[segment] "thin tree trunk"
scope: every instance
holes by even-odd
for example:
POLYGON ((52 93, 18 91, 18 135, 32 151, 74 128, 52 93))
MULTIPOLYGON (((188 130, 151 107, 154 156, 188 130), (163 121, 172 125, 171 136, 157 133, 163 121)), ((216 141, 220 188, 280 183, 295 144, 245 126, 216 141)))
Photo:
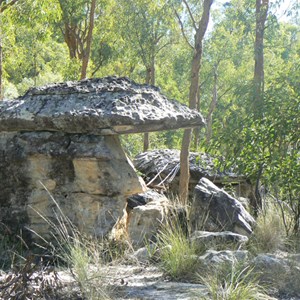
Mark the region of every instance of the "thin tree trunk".
MULTIPOLYGON (((193 135, 192 139, 194 136, 194 147, 195 151, 197 151, 196 149, 198 148, 199 144, 199 140, 200 136, 199 138, 201 128, 197 127, 193 129, 193 135)), ((197 108, 196 106, 197 111, 200 111, 200 93, 201 83, 198 89, 198 95, 197 108)))
POLYGON ((212 102, 211 100, 209 111, 206 119, 207 123, 206 142, 208 144, 209 144, 212 136, 212 116, 217 104, 217 67, 215 64, 214 69, 214 82, 213 91, 212 102))
POLYGON ((260 116, 261 114, 261 110, 263 102, 264 84, 264 36, 265 24, 267 16, 269 4, 269 0, 256 0, 256 29, 254 51, 255 62, 254 71, 254 95, 253 108, 255 112, 255 115, 260 116))
MULTIPOLYGON (((196 110, 198 101, 199 77, 199 73, 200 69, 202 54, 202 43, 208 24, 209 20, 210 10, 213 0, 204 0, 203 5, 203 12, 197 28, 196 29, 194 45, 194 52, 192 61, 191 72, 190 86, 189 97, 189 107, 196 110)), ((180 160, 180 169, 179 192, 179 197, 182 203, 185 204, 188 202, 189 189, 188 191, 190 174, 189 169, 189 152, 192 134, 192 129, 186 129, 184 132, 181 149, 180 160)), ((187 4, 185 0, 186 6, 187 4)))
POLYGON ((84 51, 83 50, 82 62, 82 66, 80 79, 85 79, 87 76, 87 70, 90 57, 91 48, 93 33, 94 26, 95 10, 96 4, 96 0, 91 0, 91 8, 89 18, 89 27, 87 37, 86 47, 84 51))
MULTIPOLYGON (((254 50, 255 64, 254 68, 253 91, 253 113, 255 119, 259 119, 263 117, 264 79, 264 36, 265 24, 267 17, 269 5, 269 0, 256 0, 256 29, 254 50)), ((250 204, 253 208, 255 216, 259 214, 258 213, 262 208, 262 200, 259 193, 255 193, 255 195, 250 204)), ((259 176, 257 178, 256 187, 258 187, 262 171, 259 168, 258 172, 259 176)))
POLYGON ((65 23, 64 26, 65 30, 64 31, 64 39, 68 47, 69 51, 69 55, 71 59, 73 59, 77 58, 77 44, 76 29, 74 26, 73 29, 70 25, 65 23))
POLYGON ((2 78, 3 61, 3 58, 2 60, 3 56, 2 52, 3 50, 2 46, 2 42, 0 39, 0 100, 3 100, 3 93, 2 78))
MULTIPOLYGON (((147 68, 146 73, 146 84, 150 84, 154 86, 155 84, 155 59, 153 54, 151 61, 151 66, 147 68)), ((147 131, 147 133, 144 133, 143 146, 143 152, 144 152, 148 151, 150 144, 150 135, 147 131)))

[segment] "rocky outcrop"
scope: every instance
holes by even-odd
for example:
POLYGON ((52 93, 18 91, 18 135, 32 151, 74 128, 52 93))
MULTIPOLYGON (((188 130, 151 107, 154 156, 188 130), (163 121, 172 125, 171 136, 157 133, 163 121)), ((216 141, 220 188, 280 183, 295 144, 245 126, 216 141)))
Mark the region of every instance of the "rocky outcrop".
POLYGON ((56 84, 38 88, 32 88, 22 97, 17 100, 2 102, 0 108, 0 131, 55 131, 69 133, 80 133, 102 135, 110 135, 124 133, 149 132, 154 131, 203 126, 205 121, 198 112, 190 110, 187 106, 182 105, 175 101, 170 101, 160 93, 158 89, 152 86, 138 84, 126 78, 107 77, 100 79, 94 79, 56 84))
POLYGON ((195 189, 193 202, 192 202, 190 219, 193 230, 197 230, 202 229, 210 231, 223 231, 225 230, 249 236, 252 232, 252 228, 256 222, 253 218, 245 209, 240 202, 231 196, 223 190, 219 188, 206 178, 202 178, 199 182, 195 189))
POLYGON ((173 129, 184 127, 191 127, 203 125, 203 117, 197 112, 191 110, 175 101, 169 101, 154 87, 137 84, 126 78, 107 77, 102 79, 94 79, 57 84, 29 90, 23 97, 12 101, 1 101, 0 109, 0 224, 4 224, 13 231, 26 233, 24 229, 29 227, 39 235, 46 237, 50 229, 45 218, 52 222, 57 216, 58 207, 54 202, 55 200, 64 214, 83 232, 100 236, 107 234, 121 215, 129 195, 146 192, 145 184, 136 174, 134 167, 123 151, 117 134, 173 129))
MULTIPOLYGON (((180 167, 180 151, 172 149, 163 149, 161 150, 154 150, 145 152, 138 155, 134 158, 134 164, 137 170, 142 173, 143 178, 150 187, 161 188, 168 190, 174 194, 178 194, 180 167)), ((230 170, 222 172, 218 171, 217 170, 213 161, 213 157, 205 153, 190 152, 189 158, 190 176, 189 187, 191 199, 192 198, 195 186, 198 184, 199 180, 204 176, 220 187, 226 185, 230 185, 231 188, 237 196, 251 197, 253 192, 251 185, 245 176, 239 175, 230 170)))
POLYGON ((269 286, 277 290, 281 294, 290 295, 290 299, 298 299, 300 296, 300 255, 298 254, 277 255, 273 254, 260 254, 253 259, 252 263, 254 272, 259 273, 259 278, 262 284, 269 286))

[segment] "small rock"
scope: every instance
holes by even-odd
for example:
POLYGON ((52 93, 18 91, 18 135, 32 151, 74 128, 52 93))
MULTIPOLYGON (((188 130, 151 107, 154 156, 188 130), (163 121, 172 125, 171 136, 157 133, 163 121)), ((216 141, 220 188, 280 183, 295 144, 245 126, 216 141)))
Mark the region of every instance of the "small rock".
POLYGON ((199 250, 205 250, 209 249, 222 250, 232 249, 233 250, 239 248, 243 244, 244 244, 248 241, 248 237, 246 236, 227 231, 223 232, 218 232, 198 231, 194 231, 191 236, 190 239, 199 250))

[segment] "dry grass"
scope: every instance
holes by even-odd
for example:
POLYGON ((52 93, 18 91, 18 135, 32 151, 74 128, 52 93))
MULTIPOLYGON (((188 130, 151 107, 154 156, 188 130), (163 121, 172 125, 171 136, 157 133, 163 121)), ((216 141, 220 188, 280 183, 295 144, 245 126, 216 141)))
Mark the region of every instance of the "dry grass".
POLYGON ((252 269, 242 264, 232 263, 231 265, 225 264, 220 266, 212 271, 213 270, 208 270, 203 274, 198 274, 199 282, 207 287, 209 291, 209 297, 206 299, 215 300, 261 300, 274 299, 267 295, 264 289, 258 282, 252 269))
POLYGON ((270 203, 259 215, 257 219, 257 223, 253 234, 250 239, 249 244, 249 248, 252 252, 257 253, 270 253, 274 252, 283 248, 286 241, 286 235, 285 226, 278 207, 274 203, 270 203))

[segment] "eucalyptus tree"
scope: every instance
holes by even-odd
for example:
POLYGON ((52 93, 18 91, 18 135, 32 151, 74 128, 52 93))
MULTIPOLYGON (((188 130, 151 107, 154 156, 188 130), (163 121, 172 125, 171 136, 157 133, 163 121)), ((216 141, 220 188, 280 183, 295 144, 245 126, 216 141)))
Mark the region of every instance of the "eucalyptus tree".
MULTIPOLYGON (((191 62, 190 77, 189 100, 189 107, 196 110, 199 99, 199 75, 203 49, 203 40, 208 26, 211 7, 213 3, 213 0, 204 0, 201 4, 201 14, 199 13, 200 7, 192 1, 183 0, 184 9, 192 25, 194 36, 193 42, 191 43, 185 31, 183 19, 179 14, 178 11, 175 11, 177 17, 183 34, 188 44, 193 50, 193 54, 191 62)), ((190 174, 189 173, 189 152, 192 134, 192 129, 186 129, 183 136, 180 157, 180 173, 179 192, 179 196, 182 202, 186 204, 188 197, 188 187, 190 174)))
POLYGON ((84 79, 87 75, 87 69, 90 57, 91 48, 94 26, 95 21, 96 5, 96 0, 58 0, 62 13, 62 24, 61 29, 63 33, 65 41, 68 47, 71 60, 72 59, 79 59, 81 62, 81 72, 80 79, 84 79))
POLYGON ((232 38, 236 31, 244 30, 244 37, 236 42, 236 47, 230 59, 234 67, 232 74, 235 82, 229 94, 219 101, 213 122, 214 133, 211 150, 225 157, 219 164, 220 169, 235 166, 241 174, 247 175, 255 186, 251 204, 256 211, 261 205, 258 193, 262 184, 279 202, 284 200, 293 212, 295 230, 299 229, 300 202, 296 195, 299 194, 299 183, 294 173, 299 171, 299 120, 298 116, 300 107, 299 89, 295 83, 299 77, 299 60, 296 55, 299 50, 299 25, 279 23, 270 6, 267 15, 263 15, 265 19, 263 41, 263 64, 259 63, 260 73, 259 94, 255 93, 256 88, 254 74, 256 57, 255 44, 257 30, 256 1, 231 1, 225 10, 223 23, 227 21, 233 27, 232 38), (253 102, 256 96, 261 96, 258 102, 253 102), (241 49, 237 46, 241 44, 241 49))
POLYGON ((63 71, 66 66, 67 55, 66 48, 60 38, 60 34, 55 33, 54 22, 59 17, 58 8, 54 2, 50 4, 49 2, 32 0, 20 0, 2 14, 0 22, 6 26, 1 25, 4 57, 3 63, 5 79, 5 87, 4 91, 10 95, 17 96, 27 90, 29 87, 44 84, 55 81, 63 81, 63 71), (11 93, 12 87, 16 91, 11 93))

